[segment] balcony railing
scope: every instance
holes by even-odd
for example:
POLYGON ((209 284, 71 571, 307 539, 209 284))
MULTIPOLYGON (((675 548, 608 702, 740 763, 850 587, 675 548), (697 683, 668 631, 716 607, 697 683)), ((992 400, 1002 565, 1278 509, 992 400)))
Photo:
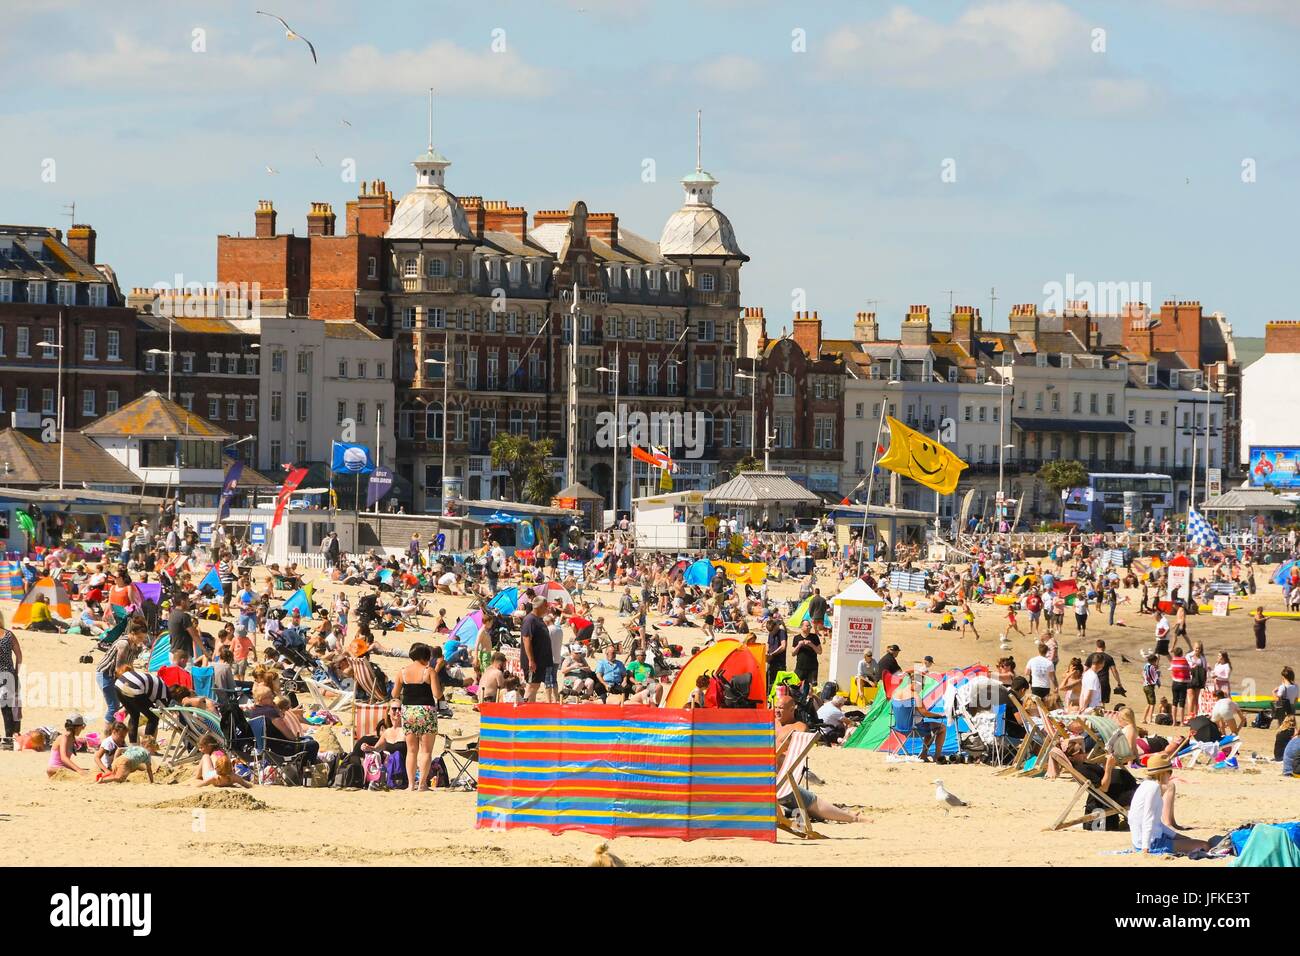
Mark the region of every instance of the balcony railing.
POLYGON ((416 276, 414 277, 400 277, 399 282, 395 289, 407 293, 464 293, 469 291, 469 282, 466 278, 416 276))
POLYGON ((695 291, 693 298, 694 304, 709 307, 738 307, 739 293, 734 291, 730 292, 709 292, 695 291))

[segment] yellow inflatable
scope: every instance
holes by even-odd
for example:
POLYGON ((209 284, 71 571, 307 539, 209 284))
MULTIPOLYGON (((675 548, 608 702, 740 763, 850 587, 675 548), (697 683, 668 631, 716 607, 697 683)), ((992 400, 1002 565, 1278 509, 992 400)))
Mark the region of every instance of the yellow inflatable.
POLYGON ((994 596, 993 600, 995 604, 1006 606, 1012 605, 1017 602, 1016 596, 1011 594, 999 594, 994 596))

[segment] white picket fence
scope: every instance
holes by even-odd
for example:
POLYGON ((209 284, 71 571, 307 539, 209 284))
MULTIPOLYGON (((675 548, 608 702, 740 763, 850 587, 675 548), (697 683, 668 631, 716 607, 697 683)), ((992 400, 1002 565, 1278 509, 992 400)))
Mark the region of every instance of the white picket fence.
POLYGON ((327 566, 328 562, 325 555, 318 553, 289 552, 287 561, 295 563, 301 567, 317 570, 324 570, 327 566))

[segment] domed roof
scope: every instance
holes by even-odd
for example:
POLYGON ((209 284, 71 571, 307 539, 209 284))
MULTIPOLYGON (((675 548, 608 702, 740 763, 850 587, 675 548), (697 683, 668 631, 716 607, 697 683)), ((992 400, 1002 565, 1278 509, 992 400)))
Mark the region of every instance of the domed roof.
POLYGON ((666 223, 660 238, 660 253, 665 256, 727 256, 738 257, 744 255, 737 243, 731 223, 722 212, 710 205, 687 204, 674 213, 666 223))
POLYGON ((385 238, 397 239, 473 240, 473 236, 464 210, 455 196, 444 188, 433 186, 422 186, 405 195, 396 207, 391 225, 385 234, 385 238))

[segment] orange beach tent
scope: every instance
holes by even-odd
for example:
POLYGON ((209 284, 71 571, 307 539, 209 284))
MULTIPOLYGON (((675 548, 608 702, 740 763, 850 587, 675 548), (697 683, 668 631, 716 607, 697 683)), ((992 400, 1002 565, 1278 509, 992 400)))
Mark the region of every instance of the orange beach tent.
POLYGON ((724 677, 731 679, 743 673, 750 673, 752 677, 749 699, 756 702, 761 706, 768 696, 765 684, 765 646, 760 643, 743 644, 738 640, 729 638, 720 640, 705 648, 688 660, 676 678, 663 702, 663 706, 669 708, 685 708, 698 677, 706 673, 720 672, 724 677))
POLYGON ((72 610, 67 592, 63 586, 47 576, 38 580, 22 601, 14 613, 10 625, 17 627, 25 627, 31 623, 31 605, 35 603, 37 597, 43 595, 46 599, 51 612, 54 616, 64 620, 72 620, 72 610))

